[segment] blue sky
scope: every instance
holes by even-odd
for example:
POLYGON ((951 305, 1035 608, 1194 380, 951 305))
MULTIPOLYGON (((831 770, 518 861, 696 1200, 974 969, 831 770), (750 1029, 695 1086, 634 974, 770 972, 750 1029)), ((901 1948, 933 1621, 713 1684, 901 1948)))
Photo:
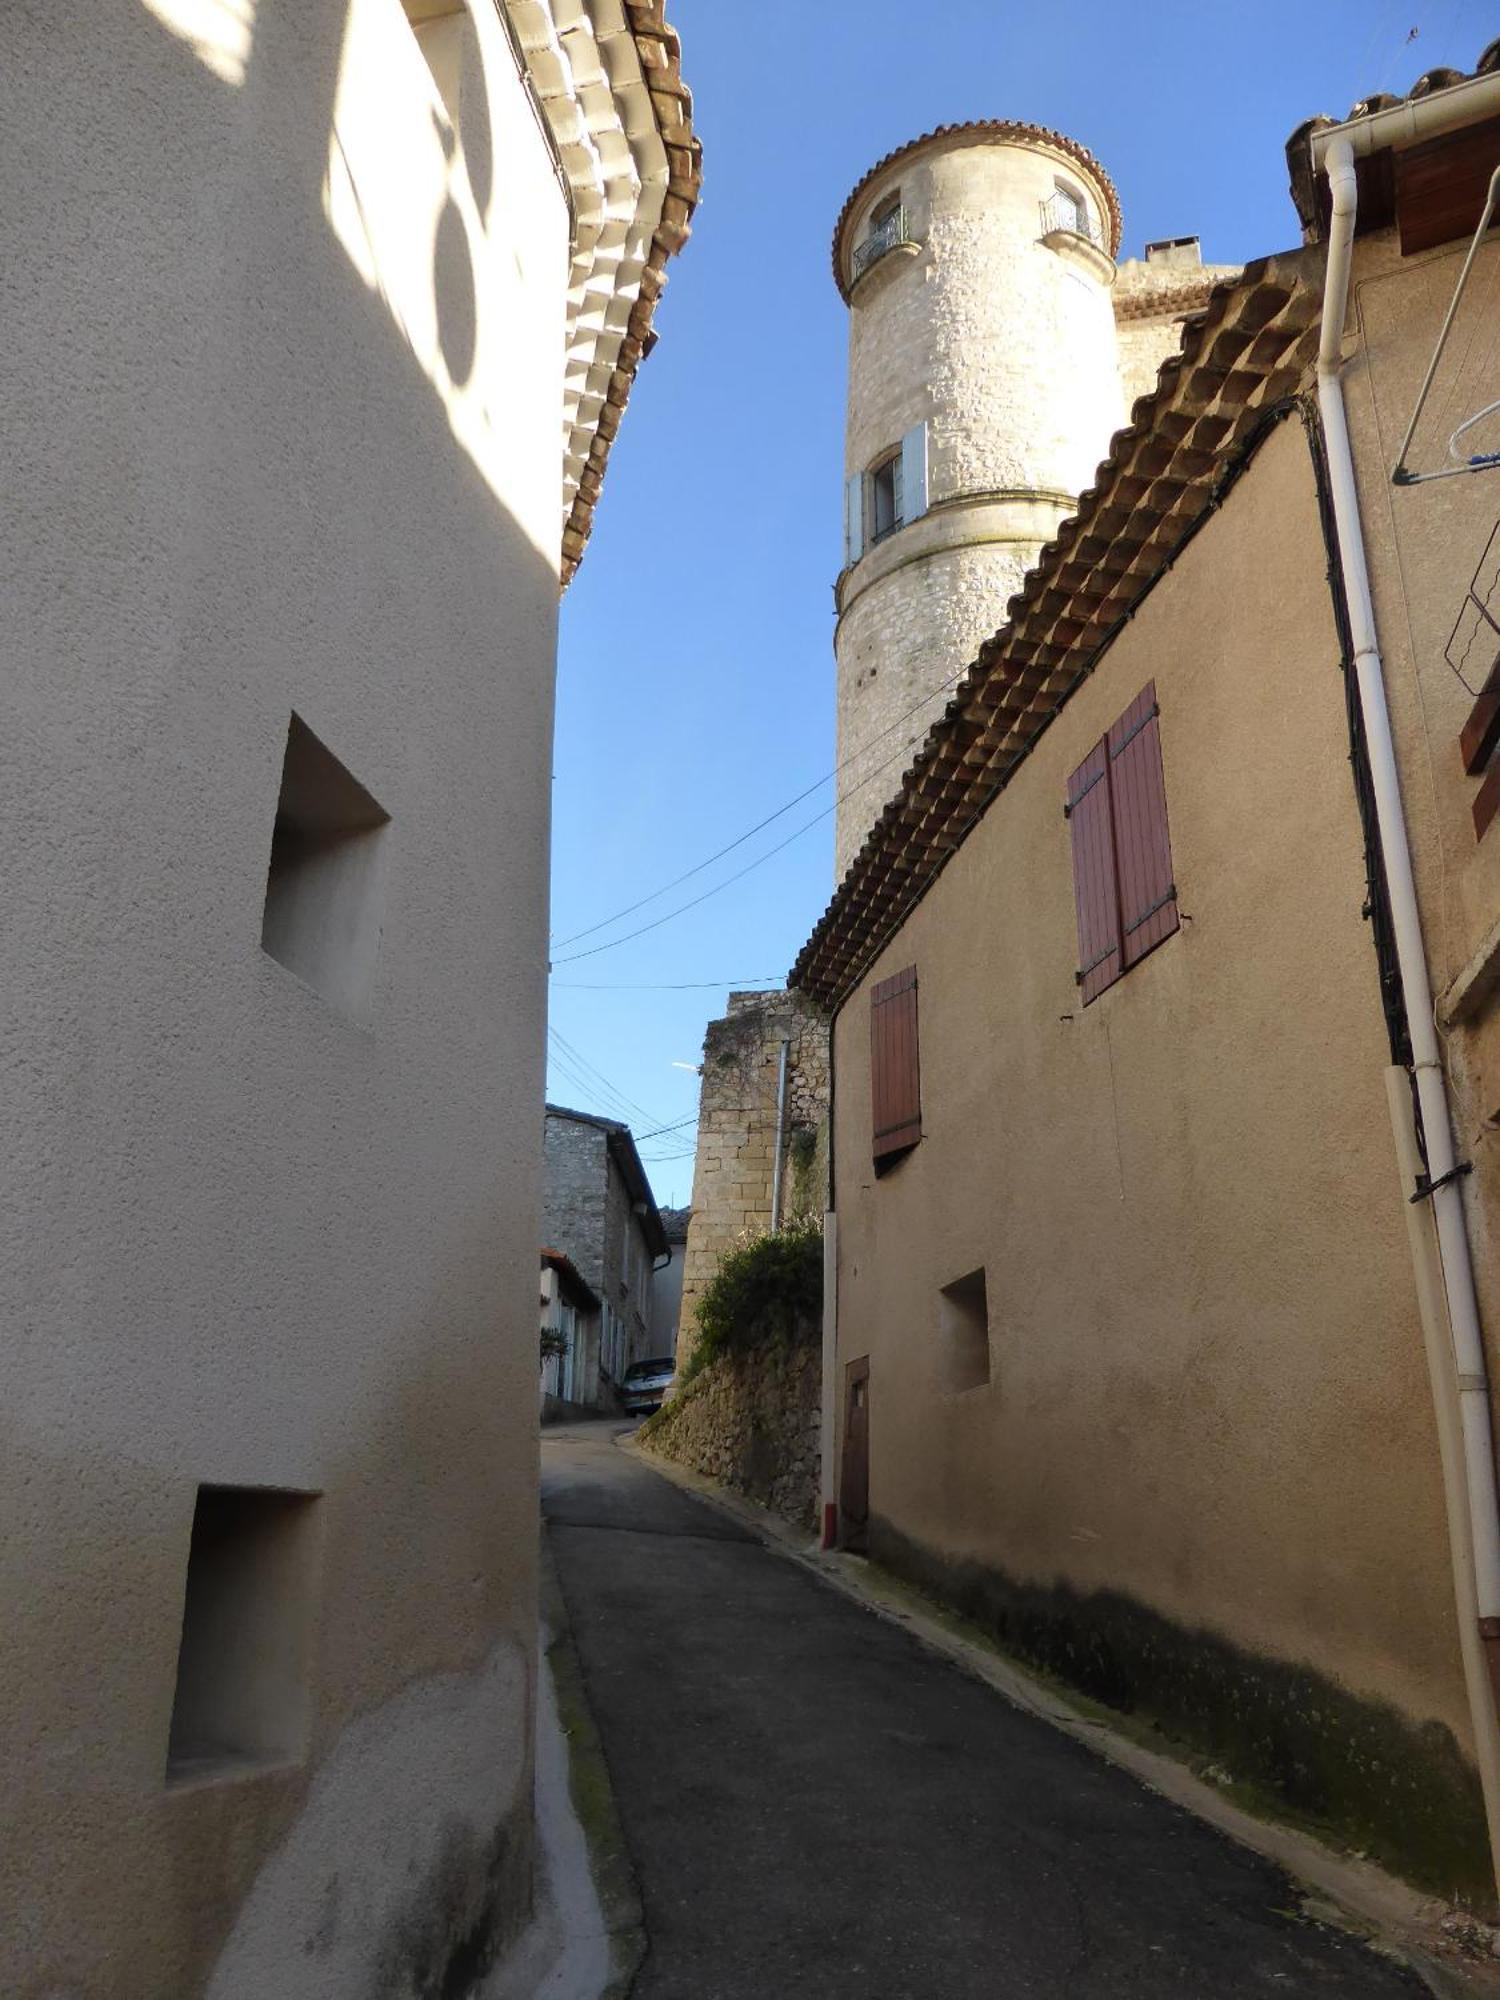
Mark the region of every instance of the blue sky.
MULTIPOLYGON (((693 1118, 702 1035, 732 983, 783 976, 831 893, 832 820, 825 817, 730 887, 617 947, 612 942, 686 904, 793 835, 832 803, 829 783, 717 863, 613 925, 590 927, 660 888, 829 775, 833 764, 832 584, 839 562, 846 311, 830 279, 830 231, 849 189, 882 154, 942 122, 1000 115, 1055 126, 1092 148, 1116 182, 1125 216, 1124 256, 1152 238, 1199 233, 1207 261, 1240 262, 1299 240, 1285 181, 1284 139, 1302 119, 1380 89, 1401 90, 1439 62, 1470 69, 1495 21, 1485 0, 1333 0, 1333 4, 1077 1, 1063 10, 988 0, 781 0, 671 0, 705 155, 704 201, 656 317, 661 342, 641 371, 612 457, 588 555, 563 602, 554 773, 553 966, 548 1096, 629 1119, 639 1133, 693 1118)), ((687 1124, 641 1145, 659 1202, 687 1202, 693 1129, 687 1124)))

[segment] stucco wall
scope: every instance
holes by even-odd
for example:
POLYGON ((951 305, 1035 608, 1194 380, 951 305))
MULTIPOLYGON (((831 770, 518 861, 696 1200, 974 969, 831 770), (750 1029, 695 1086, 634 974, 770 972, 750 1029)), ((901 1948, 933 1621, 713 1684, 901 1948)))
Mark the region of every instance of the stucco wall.
POLYGON ((1063 1672, 1131 1643, 1156 1649, 1152 1698, 1171 1701, 1173 1653, 1189 1675, 1184 1712, 1204 1695, 1190 1674, 1211 1656, 1228 1660, 1224 1713, 1271 1742, 1297 1726, 1337 1764, 1335 1803, 1361 1788, 1388 1856, 1420 1873, 1486 1880, 1483 1827, 1460 1752, 1469 1743, 1432 1416, 1382 1082, 1388 1053, 1378 998, 1338 658, 1308 449, 1295 418, 1274 432, 1243 479, 1139 610, 840 1011, 834 1029, 839 1364, 870 1356, 870 1500, 875 1548, 1004 1599, 1035 1646, 1064 1645, 1063 1672), (1065 779, 1154 676, 1182 929, 1088 1008, 1080 1008, 1065 779), (869 986, 911 963, 918 968, 924 1138, 878 1181, 870 1169, 869 986), (942 1390, 939 1287, 984 1266, 992 1379, 958 1395, 942 1390), (1353 1702, 1350 1741, 1316 1715, 1320 1688, 1353 1702))
POLYGON ((928 514, 871 549, 842 579, 836 648, 838 757, 843 770, 836 824, 836 875, 842 875, 943 702, 942 690, 1004 619, 1004 604, 1085 485, 1123 418, 1107 260, 1042 242, 1042 208, 1062 178, 1085 195, 1099 227, 1104 201, 1097 183, 1075 160, 1040 143, 982 141, 959 133, 874 177, 851 224, 856 241, 867 213, 898 188, 917 254, 888 254, 858 283, 851 297, 845 474, 861 471, 919 421, 928 424, 928 514))
MULTIPOLYGON (((1492 995, 1456 1019, 1447 1018, 1445 998, 1464 973, 1494 959, 1493 931, 1500 918, 1500 822, 1476 840, 1471 807, 1481 781, 1464 773, 1457 740, 1496 649, 1480 639, 1466 660, 1467 689, 1443 656, 1467 588, 1500 512, 1500 475, 1493 471, 1397 490, 1389 478, 1467 248, 1466 241, 1403 260, 1392 231, 1358 243, 1351 300, 1355 346, 1345 385, 1386 680, 1430 967, 1449 1068, 1457 1150, 1475 1169, 1464 1185, 1492 1377, 1500 1358, 1500 1070, 1500 1011, 1492 995)), ((1420 470, 1445 463, 1451 430, 1494 395, 1486 365, 1500 243, 1483 246, 1409 461, 1420 470)), ((1500 427, 1493 419, 1469 435, 1472 450, 1495 449, 1500 427)))
POLYGON ((0 522, 9 680, 0 819, 11 970, 0 1005, 5 1322, 0 1469, 0 1737, 4 1738, 0 1991, 84 2000, 287 2000, 427 1991, 475 1964, 525 1914, 530 1875, 539 1103, 567 212, 495 16, 484 8, 461 142, 444 149, 436 93, 395 0, 215 9, 110 0, 87 8, 6 7, 0 20, 9 503, 0 522), (190 1531, 199 1481, 317 1493, 305 1755, 228 1780, 164 1783, 190 1531), (283 752, 294 708, 391 815, 378 958, 366 1019, 355 1025, 260 949, 261 917, 283 752))

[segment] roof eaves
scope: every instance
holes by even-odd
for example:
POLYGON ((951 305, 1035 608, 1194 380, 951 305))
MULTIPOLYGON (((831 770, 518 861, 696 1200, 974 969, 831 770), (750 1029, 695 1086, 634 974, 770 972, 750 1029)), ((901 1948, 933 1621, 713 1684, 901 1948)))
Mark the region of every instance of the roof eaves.
POLYGON ((1317 133, 1339 124, 1350 123, 1407 102, 1418 101, 1475 78, 1500 72, 1500 37, 1484 47, 1471 73, 1448 67, 1437 67, 1422 74, 1403 96, 1379 91, 1357 101, 1341 121, 1324 114, 1305 119, 1288 137, 1286 149, 1291 197, 1308 242, 1320 240, 1324 230, 1324 218, 1310 144, 1317 133))
POLYGON ((619 1125, 610 1131, 607 1143, 619 1166, 635 1211, 639 1216, 654 1259, 665 1255, 669 1246, 660 1214, 632 1134, 627 1126, 619 1125))
POLYGON ((702 145, 693 128, 693 98, 681 74, 681 39, 665 18, 664 0, 625 0, 624 11, 650 100, 652 115, 666 153, 667 177, 660 214, 598 415, 562 535, 561 587, 566 588, 581 561, 589 536, 609 454, 641 360, 652 350, 657 337, 652 324, 658 300, 666 286, 666 263, 687 243, 702 184, 702 145))
POLYGON ((571 1302, 582 1305, 586 1310, 596 1310, 601 1302, 597 1294, 567 1255, 555 1249, 544 1246, 541 1250, 541 1261, 557 1272, 565 1295, 572 1293, 571 1302))
POLYGON ((842 267, 843 237, 857 205, 871 184, 897 162, 941 142, 956 140, 969 144, 1002 143, 1008 140, 1037 141, 1070 157, 1096 179, 1106 198, 1110 222, 1110 255, 1117 256, 1124 223, 1117 193, 1110 177, 1098 159, 1079 142, 1054 129, 1022 121, 991 119, 944 123, 898 147, 878 160, 858 181, 847 198, 835 224, 831 251, 835 286, 847 304, 849 299, 842 267))

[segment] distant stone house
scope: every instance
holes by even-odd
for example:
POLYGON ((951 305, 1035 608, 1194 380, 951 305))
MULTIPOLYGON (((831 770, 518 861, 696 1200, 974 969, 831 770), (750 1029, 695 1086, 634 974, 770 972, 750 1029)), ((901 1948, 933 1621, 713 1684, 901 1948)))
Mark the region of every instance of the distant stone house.
POLYGON ((581 1366, 572 1377, 578 1401, 600 1410, 614 1409, 616 1390, 632 1362, 650 1357, 653 1273, 668 1262, 670 1245, 629 1127, 621 1122, 548 1104, 545 1111, 543 1241, 567 1258, 600 1303, 593 1364, 581 1366))
POLYGON ((1500 44, 1472 78, 1427 77, 1405 104, 1358 106, 1345 127, 1303 129, 1289 150, 1306 247, 1251 264, 1188 320, 1183 344, 964 672, 798 960, 791 983, 832 1017, 832 1287, 825 1330, 825 1499, 840 1536, 951 1597, 1033 1661, 1144 1717, 1426 1887, 1492 1906, 1500 1800, 1500 1560, 1491 1387, 1500 1316, 1500 467, 1495 420, 1452 451, 1448 435, 1497 394, 1484 369, 1500 238, 1485 240, 1404 471, 1391 476, 1500 155, 1500 44))

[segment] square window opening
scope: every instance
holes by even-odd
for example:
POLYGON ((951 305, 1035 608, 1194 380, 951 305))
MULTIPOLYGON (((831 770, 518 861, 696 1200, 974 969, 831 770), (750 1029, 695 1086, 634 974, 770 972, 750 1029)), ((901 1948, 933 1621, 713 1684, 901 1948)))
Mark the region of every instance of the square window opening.
POLYGON ((298 1759, 304 1749, 308 1703, 307 1684, 317 1551, 318 1508, 316 1495, 281 1490, 203 1485, 198 1490, 192 1527, 166 1771, 169 1785, 237 1774, 298 1759))
POLYGON ((380 940, 388 814, 295 713, 290 721, 272 839, 262 923, 261 948, 337 1008, 356 1019, 366 1013, 373 987, 380 940))
POLYGON ((988 1310, 985 1272, 982 1267, 940 1289, 939 1304, 940 1385, 946 1393, 960 1393, 989 1384, 991 1377, 988 1310))

